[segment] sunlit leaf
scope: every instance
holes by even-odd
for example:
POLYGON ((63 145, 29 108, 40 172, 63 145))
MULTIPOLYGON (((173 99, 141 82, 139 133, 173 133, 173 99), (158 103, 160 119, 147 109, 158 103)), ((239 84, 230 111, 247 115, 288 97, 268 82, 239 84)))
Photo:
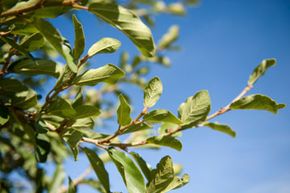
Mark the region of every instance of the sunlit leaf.
POLYGON ((264 75, 264 74, 267 70, 270 67, 275 65, 276 64, 276 60, 272 58, 273 59, 266 59, 261 62, 254 70, 250 76, 248 82, 248 84, 253 85, 260 77, 264 75))
POLYGON ((237 136, 236 135, 236 132, 234 131, 227 125, 216 123, 208 122, 203 125, 211 128, 211 129, 222 132, 233 137, 237 136))
POLYGON ((119 102, 120 102, 119 106, 117 110, 118 121, 119 125, 123 126, 129 124, 131 121, 130 112, 131 114, 131 108, 130 106, 123 95, 121 95, 123 94, 119 95, 119 102))
POLYGON ((74 14, 72 18, 73 20, 75 36, 74 46, 73 53, 74 59, 79 59, 79 58, 83 52, 85 47, 85 38, 82 24, 80 22, 74 14))
POLYGON ((147 144, 151 144, 161 146, 165 146, 175 149, 179 151, 181 151, 182 147, 182 145, 180 141, 173 137, 169 136, 153 136, 155 137, 148 138, 146 141, 147 144))
POLYGON ((155 105, 159 99, 163 91, 163 88, 161 80, 157 77, 153 77, 147 84, 147 85, 144 90, 144 106, 147 107, 151 107, 155 105))
POLYGON ((155 123, 166 122, 171 123, 180 124, 182 123, 180 119, 179 119, 173 114, 170 111, 162 109, 158 109, 150 112, 143 117, 144 120, 149 123, 155 123))
POLYGON ((121 42, 119 40, 112 38, 103 38, 97 42, 90 47, 88 51, 88 56, 91 57, 99 53, 112 53, 116 51, 121 45, 121 42))

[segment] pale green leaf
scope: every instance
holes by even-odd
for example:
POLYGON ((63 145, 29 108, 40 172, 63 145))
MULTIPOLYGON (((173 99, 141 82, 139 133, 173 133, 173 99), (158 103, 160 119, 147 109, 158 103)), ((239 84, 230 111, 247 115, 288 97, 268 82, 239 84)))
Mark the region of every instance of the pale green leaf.
POLYGON ((194 127, 195 126, 201 122, 202 122, 207 119, 206 118, 210 110, 210 98, 207 90, 201 90, 193 96, 189 97, 186 101, 179 106, 179 111, 178 109, 180 119, 183 123, 183 127, 186 128, 194 127))
POLYGON ((62 165, 57 163, 56 168, 51 181, 50 182, 48 188, 48 192, 56 192, 58 191, 60 186, 62 185, 65 178, 65 173, 62 165))
POLYGON ((143 118, 146 122, 151 123, 155 123, 166 122, 171 123, 180 124, 182 123, 180 119, 179 119, 173 114, 170 111, 162 109, 157 109, 159 110, 154 110, 145 115, 143 118))
POLYGON ((72 16, 74 26, 75 38, 74 44, 73 55, 75 60, 78 60, 83 52, 85 47, 85 38, 82 24, 80 22, 74 14, 73 17, 72 16))
POLYGON ((216 123, 208 122, 203 125, 211 128, 211 129, 222 132, 231 136, 234 137, 236 136, 236 132, 231 129, 232 128, 227 125, 216 123))
POLYGON ((158 46, 160 50, 165 49, 171 46, 177 39, 179 35, 179 27, 175 25, 174 25, 172 26, 171 26, 166 34, 164 35, 163 36, 160 41, 158 46))
POLYGON ((119 151, 113 148, 112 148, 108 150, 108 152, 113 161, 122 177, 125 184, 129 193, 144 193, 145 191, 145 186, 144 179, 139 169, 131 159, 131 158, 127 156, 124 152, 119 151))
POLYGON ((118 121, 119 125, 123 126, 129 124, 131 121, 130 112, 131 114, 131 108, 130 106, 123 95, 121 95, 123 94, 119 95, 119 102, 120 102, 119 106, 117 110, 118 121))
POLYGON ((160 79, 157 77, 153 77, 148 83, 144 90, 144 106, 146 107, 150 107, 154 106, 159 99, 162 93, 163 89, 162 83, 160 79))
POLYGON ((87 156, 90 162, 90 163, 99 179, 99 180, 105 189, 107 193, 108 193, 112 192, 110 191, 109 176, 107 171, 106 170, 103 162, 98 156, 95 152, 90 149, 86 148, 83 149, 87 156))
POLYGON ((155 47, 152 35, 150 30, 142 21, 142 20, 131 11, 119 5, 111 3, 92 3, 89 7, 89 11, 90 11, 103 20, 108 23, 122 31, 126 35, 130 38, 139 49, 145 56, 153 56, 155 51, 155 47))
POLYGON ((166 189, 163 190, 162 193, 166 193, 174 189, 180 188, 181 187, 187 184, 188 183, 190 178, 188 174, 185 174, 180 178, 176 176, 174 178, 171 182, 166 188, 166 189))
POLYGON ((116 51, 121 45, 121 42, 119 40, 112 38, 103 38, 97 42, 90 47, 88 51, 88 56, 91 57, 99 53, 112 53, 116 51))
POLYGON ((276 60, 272 58, 273 59, 266 59, 261 62, 254 70, 250 76, 248 82, 249 85, 253 85, 267 70, 270 67, 275 65, 276 64, 276 60))
POLYGON ((124 76, 124 72, 119 68, 115 66, 112 64, 108 64, 96 69, 91 69, 76 77, 75 84, 78 85, 86 85, 93 86, 100 82, 112 82, 117 80, 123 77, 124 76))
POLYGON ((277 113, 279 109, 281 109, 285 107, 285 104, 280 104, 276 102, 270 98, 266 96, 257 94, 258 95, 252 95, 244 97, 232 103, 230 106, 231 109, 242 109, 261 110, 265 110, 273 113, 277 113))
POLYGON ((139 154, 134 152, 130 152, 130 153, 134 159, 137 163, 144 175, 148 181, 151 181, 151 169, 146 162, 139 154))
POLYGON ((182 147, 182 143, 180 141, 173 137, 169 136, 155 136, 150 138, 149 137, 146 141, 146 144, 151 144, 159 146, 166 146, 172 148, 176 150, 181 151, 182 147))

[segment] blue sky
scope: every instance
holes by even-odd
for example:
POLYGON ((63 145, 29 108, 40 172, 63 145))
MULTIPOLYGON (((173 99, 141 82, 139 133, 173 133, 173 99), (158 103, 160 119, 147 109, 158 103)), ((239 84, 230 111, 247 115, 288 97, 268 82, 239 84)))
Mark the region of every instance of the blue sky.
MULTIPOLYGON (((270 70, 256 85, 250 93, 262 93, 270 96, 279 102, 290 105, 289 89, 290 81, 290 0, 245 0, 241 1, 225 0, 203 0, 198 7, 189 9, 186 17, 176 17, 165 15, 155 17, 157 24, 153 31, 156 42, 171 24, 176 24, 180 26, 181 36, 177 43, 183 48, 180 52, 168 53, 173 65, 170 69, 165 69, 158 66, 152 66, 152 72, 149 77, 159 76, 164 84, 164 92, 156 108, 166 108, 175 112, 181 102, 201 89, 209 90, 212 101, 212 110, 214 111, 225 105, 231 100, 243 89, 252 70, 262 59, 274 57, 278 60, 278 65, 270 70)), ((237 133, 237 137, 234 139, 206 128, 193 129, 185 132, 181 138, 184 147, 182 151, 178 152, 166 148, 161 151, 142 151, 144 158, 154 166, 160 158, 166 155, 171 155, 176 163, 183 164, 185 172, 191 176, 191 182, 185 187, 173 192, 195 193, 290 193, 290 110, 287 108, 282 110, 276 115, 261 111, 236 111, 230 112, 216 119, 216 121, 229 124, 237 133)), ((120 50, 128 50, 132 53, 137 53, 136 49, 131 42, 118 31, 105 24, 98 21, 90 14, 79 14, 80 19, 84 24, 88 45, 105 36, 114 37, 121 40, 123 44, 120 50)), ((77 163, 67 162, 66 169, 72 178, 78 175, 89 163, 82 157, 77 163)), ((126 192, 121 178, 110 164, 108 168, 112 175, 111 180, 112 190, 126 192)), ((59 19, 55 24, 68 39, 72 40, 73 34, 71 23, 64 19, 59 19)), ((100 56, 92 60, 93 66, 100 66, 106 63, 117 63, 118 58, 118 54, 100 56)), ((127 90, 131 93, 136 111, 142 108, 142 92, 134 87, 127 90)), ((81 187, 82 192, 91 192, 89 188, 81 187)))

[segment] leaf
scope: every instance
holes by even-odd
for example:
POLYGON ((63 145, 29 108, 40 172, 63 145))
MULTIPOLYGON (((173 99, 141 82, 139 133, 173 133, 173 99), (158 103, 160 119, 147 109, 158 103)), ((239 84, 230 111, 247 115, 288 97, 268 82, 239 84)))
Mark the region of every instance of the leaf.
POLYGON ((51 149, 51 145, 48 138, 43 134, 38 134, 35 141, 36 141, 35 154, 36 160, 39 162, 46 162, 48 154, 50 153, 51 149))
POLYGON ((112 53, 116 51, 121 45, 121 42, 119 40, 112 38, 103 38, 91 46, 89 50, 88 51, 88 56, 91 57, 99 53, 112 53))
POLYGON ((51 102, 47 110, 47 113, 50 114, 57 115, 66 118, 74 118, 75 114, 76 116, 76 112, 75 110, 72 106, 69 101, 63 98, 59 97, 57 97, 51 102))
POLYGON ((190 178, 188 174, 185 174, 180 178, 176 176, 174 178, 171 183, 167 186, 165 190, 161 191, 165 193, 171 191, 171 190, 179 188, 187 184, 188 183, 190 178))
POLYGON ((169 123, 182 124, 181 120, 179 119, 173 114, 170 111, 162 109, 157 109, 159 110, 154 110, 145 115, 143 118, 146 122, 151 123, 167 122, 169 123))
POLYGON ((168 156, 164 156, 157 165, 156 171, 155 171, 151 181, 149 182, 148 187, 146 193, 162 193, 166 188, 172 181, 174 179, 174 175, 173 164, 171 158, 168 156))
POLYGON ((88 105, 80 105, 75 108, 76 114, 74 117, 76 119, 86 118, 87 117, 98 116, 100 113, 99 109, 94 106, 88 105))
POLYGON ((177 39, 179 35, 179 27, 176 25, 174 25, 170 27, 168 31, 161 39, 158 46, 160 50, 166 49, 171 46, 171 44, 175 42, 177 39))
POLYGON ((84 135, 80 132, 75 130, 73 131, 72 131, 67 140, 67 142, 72 151, 74 156, 74 160, 77 161, 78 157, 79 150, 78 148, 78 144, 82 138, 83 136, 84 135))
POLYGON ((144 90, 144 106, 146 107, 150 107, 154 106, 159 99, 162 93, 163 89, 162 83, 160 79, 157 77, 153 77, 148 83, 144 90))
POLYGON ((24 10, 29 9, 40 4, 41 2, 42 4, 42 0, 30 0, 26 1, 23 1, 19 2, 14 6, 8 10, 2 13, 2 14, 6 15, 7 14, 12 13, 16 11, 24 9, 24 10))
POLYGON ((169 3, 168 10, 171 14, 179 15, 183 16, 181 15, 185 15, 186 12, 183 4, 181 3, 171 3, 170 5, 169 3))
POLYGON ((258 95, 252 95, 244 97, 232 103, 230 106, 231 109, 244 109, 261 110, 265 110, 271 112, 275 114, 279 111, 278 110, 283 108, 287 105, 283 104, 279 104, 270 98, 266 96, 257 94, 258 95))
POLYGON ((31 34, 31 35, 24 39, 20 45, 21 45, 21 47, 28 51, 33 51, 38 49, 42 47, 44 43, 44 41, 43 36, 39 33, 33 33, 35 34, 31 34))
POLYGON ((129 193, 144 193, 145 191, 145 186, 144 179, 139 169, 131 159, 123 152, 117 150, 113 148, 112 148, 108 150, 108 152, 113 161, 122 177, 125 184, 129 193))
POLYGON ((110 189, 109 178, 108 174, 104 166, 104 165, 103 161, 99 158, 95 152, 90 149, 86 148, 83 149, 87 156, 95 172, 99 179, 106 191, 106 192, 110 193, 110 189))
POLYGON ((182 127, 185 128, 190 128, 195 126, 201 122, 202 122, 207 119, 206 118, 210 110, 210 98, 207 90, 201 90, 193 96, 189 97, 186 101, 179 106, 179 111, 178 109, 179 116, 181 120, 183 123, 182 127))
POLYGON ((211 129, 219 131, 229 135, 233 137, 237 136, 236 135, 236 132, 234 131, 227 125, 216 123, 208 122, 203 125, 211 128, 211 129))
POLYGON ((253 85, 260 77, 264 75, 264 74, 267 70, 270 67, 275 65, 276 64, 276 60, 273 58, 269 59, 266 59, 261 62, 254 70, 250 76, 248 82, 249 85, 253 85))
POLYGON ((124 72, 119 68, 115 66, 112 64, 108 64, 96 69, 91 69, 85 72, 81 75, 77 77, 76 76, 75 84, 78 85, 86 85, 93 86, 100 82, 112 82, 117 80, 124 76, 124 72))
POLYGON ((131 121, 130 112, 131 114, 131 108, 130 106, 123 95, 121 95, 123 94, 119 95, 119 98, 120 104, 117 110, 118 121, 119 125, 123 126, 129 124, 131 121))
POLYGON ((152 144, 160 146, 165 146, 170 147, 176 150, 181 151, 182 147, 182 145, 180 141, 173 137, 169 136, 155 136, 150 138, 149 137, 146 141, 146 144, 152 144))
POLYGON ((0 106, 0 126, 2 126, 8 122, 10 117, 9 114, 8 109, 2 106, 0 106))
POLYGON ((37 101, 38 102, 36 93, 31 89, 26 86, 19 81, 15 79, 4 79, 0 80, 0 91, 1 95, 8 97, 9 100, 10 98, 12 105, 12 106, 17 107, 21 109, 28 109, 37 105, 37 101))
POLYGON ((139 166, 144 175, 148 181, 151 181, 151 170, 149 166, 148 166, 146 162, 139 154, 134 152, 130 152, 130 153, 139 166))
POLYGON ((71 54, 71 50, 69 46, 66 44, 64 44, 64 42, 61 36, 58 31, 54 28, 54 26, 47 21, 40 19, 35 19, 33 23, 35 26, 39 31, 45 38, 55 49, 58 53, 64 57, 71 71, 75 73, 77 72, 77 67, 75 63, 71 54))
POLYGON ((24 58, 26 59, 19 60, 11 64, 11 65, 8 70, 16 73, 20 73, 30 75, 36 75, 43 74, 50 75, 56 77, 58 77, 60 73, 61 69, 60 68, 54 61, 45 59, 36 59, 24 58))
POLYGON ((140 131, 145 130, 151 128, 152 126, 145 122, 141 122, 136 124, 129 126, 131 127, 128 127, 124 133, 124 134, 140 131))
POLYGON ((111 3, 92 3, 89 7, 89 11, 90 11, 103 20, 108 23, 120 30, 131 39, 134 43, 145 56, 153 56, 155 51, 155 47, 152 35, 150 29, 142 22, 140 18, 131 11, 121 6, 111 3))
POLYGON ((74 47, 73 52, 74 59, 77 60, 79 59, 83 52, 85 47, 85 38, 82 24, 80 22, 75 15, 73 15, 72 20, 73 20, 75 35, 74 47))
POLYGON ((15 49, 20 53, 25 56, 30 56, 28 52, 25 48, 20 45, 19 45, 13 40, 9 38, 3 37, 5 36, 0 36, 0 40, 1 40, 6 43, 10 45, 11 47, 15 49))

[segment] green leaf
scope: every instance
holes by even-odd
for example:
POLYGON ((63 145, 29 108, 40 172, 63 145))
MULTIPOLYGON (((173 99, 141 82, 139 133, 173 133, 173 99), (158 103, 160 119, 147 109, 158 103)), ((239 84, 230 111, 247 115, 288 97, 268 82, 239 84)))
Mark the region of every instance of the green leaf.
POLYGON ((163 193, 166 188, 172 181, 174 179, 174 175, 173 164, 171 158, 168 156, 164 156, 157 165, 156 171, 155 171, 151 181, 149 182, 148 187, 146 193, 163 193))
POLYGON ((26 59, 19 60, 11 64, 11 65, 8 70, 16 73, 20 73, 30 75, 36 75, 43 74, 50 75, 56 77, 58 77, 61 71, 60 66, 57 66, 57 65, 54 61, 45 59, 36 59, 24 58, 26 59))
POLYGON ((143 118, 146 122, 151 123, 155 123, 166 122, 171 123, 180 124, 182 123, 180 119, 179 119, 173 114, 170 111, 162 109, 157 109, 159 110, 154 110, 145 115, 143 118))
POLYGON ((8 122, 10 117, 9 114, 8 109, 2 106, 0 106, 0 126, 2 126, 8 122))
POLYGON ((119 98, 120 104, 117 110, 118 121, 119 125, 123 126, 129 124, 131 121, 130 112, 131 114, 131 108, 130 106, 123 95, 121 95, 123 94, 119 95, 119 98))
POLYGON ((26 38, 24 38, 24 39, 20 45, 21 45, 21 47, 28 51, 33 51, 38 49, 42 47, 44 43, 44 41, 43 36, 39 33, 36 33, 32 34, 26 38))
POLYGON ((70 135, 68 137, 67 142, 69 145, 69 146, 71 149, 74 156, 74 160, 77 161, 78 157, 79 150, 78 148, 78 144, 82 138, 83 136, 84 135, 80 132, 76 130, 72 131, 70 135))
POLYGON ((175 42, 177 39, 179 35, 179 27, 176 25, 174 25, 170 27, 168 31, 161 39, 158 46, 160 50, 166 49, 171 46, 171 44, 175 42))
POLYGON ((261 110, 265 110, 271 112, 275 114, 279 111, 278 110, 283 108, 287 105, 284 104, 280 104, 276 102, 270 98, 266 96, 257 94, 258 95, 252 95, 244 97, 232 103, 230 106, 231 109, 242 109, 261 110))
POLYGON ((69 182, 68 193, 76 193, 76 189, 74 184, 73 183, 72 179, 69 177, 68 180, 69 178, 69 182))
POLYGON ((98 116, 100 113, 99 109, 94 106, 88 105, 80 105, 75 108, 76 114, 74 117, 76 119, 86 118, 87 117, 98 116))
POLYGON ((148 181, 151 181, 151 170, 149 166, 148 166, 146 162, 139 154, 134 152, 130 152, 130 153, 134 159, 137 163, 144 175, 148 181))
POLYGON ((76 76, 75 84, 78 85, 86 85, 93 86, 100 82, 112 82, 117 80, 123 77, 124 76, 124 72, 119 68, 115 66, 112 64, 108 64, 96 69, 91 69, 85 72, 81 75, 77 77, 76 76))
POLYGON ((236 136, 236 132, 234 131, 227 125, 216 123, 208 122, 203 125, 211 128, 211 129, 222 132, 231 136, 234 137, 236 136))
POLYGON ((167 7, 168 11, 172 14, 179 15, 183 16, 181 15, 185 15, 186 12, 183 4, 178 2, 174 3, 169 4, 168 9, 167 7))
MULTIPOLYGON (((70 7, 66 6, 60 6, 62 5, 54 6, 50 6, 46 7, 45 4, 41 9, 37 9, 33 11, 33 17, 38 18, 54 18, 63 14, 68 11, 69 11, 70 7)), ((47 3, 50 1, 46 1, 47 3)), ((62 3, 61 0, 60 3, 62 3)), ((55 0, 57 1, 59 0, 55 0)))
POLYGON ((57 97, 51 102, 47 110, 47 113, 59 116, 66 118, 74 118, 75 114, 76 116, 76 112, 75 110, 72 106, 69 101, 63 98, 59 97, 57 97))
POLYGON ((180 141, 173 137, 169 136, 153 136, 155 137, 148 138, 146 141, 147 144, 151 144, 161 146, 166 146, 172 148, 176 150, 181 151, 182 147, 182 145, 180 141))
POLYGON ((55 49, 60 54, 64 57, 71 71, 75 73, 77 72, 77 67, 73 59, 70 47, 66 44, 64 42, 60 34, 54 27, 54 26, 47 21, 40 19, 35 19, 33 23, 35 26, 39 31, 45 38, 55 49))
POLYGON ((264 74, 267 70, 270 67, 275 65, 276 64, 276 60, 273 58, 269 59, 266 59, 261 62, 254 70, 250 76, 248 82, 249 85, 253 85, 260 77, 264 75, 264 74))
POLYGON ((23 47, 20 45, 19 45, 13 40, 9 38, 3 37, 5 36, 0 36, 0 40, 1 40, 8 44, 13 48, 15 49, 20 53, 25 56, 29 56, 29 54, 27 50, 23 47))
POLYGON ((94 170, 100 181, 105 189, 107 193, 108 193, 112 192, 110 190, 109 177, 107 172, 104 166, 104 165, 103 161, 99 158, 95 152, 87 148, 85 148, 83 149, 87 156, 94 170))
POLYGON ((112 53, 116 51, 121 45, 121 42, 119 40, 112 38, 103 38, 91 46, 89 50, 88 51, 88 56, 91 57, 99 53, 112 53))
POLYGON ((3 14, 7 14, 12 13, 16 11, 24 9, 25 11, 25 9, 29 9, 40 4, 43 1, 41 0, 29 0, 27 1, 23 1, 19 2, 14 6, 8 10, 2 13, 3 14))
POLYGON ((74 44, 73 55, 75 60, 78 60, 83 52, 85 47, 85 38, 82 24, 80 22, 74 14, 72 18, 73 20, 75 35, 75 39, 74 44))
POLYGON ((19 81, 15 79, 3 79, 1 80, 0 81, 0 91, 1 95, 5 96, 9 99, 11 100, 12 106, 17 107, 21 109, 28 109, 37 105, 37 101, 38 102, 36 93, 31 89, 26 86, 19 81))
POLYGON ((153 56, 155 51, 155 47, 152 35, 150 30, 142 21, 142 20, 131 11, 125 8, 115 4, 111 3, 92 3, 89 7, 89 11, 90 11, 103 20, 108 23, 122 31, 126 35, 130 38, 139 49, 145 56, 153 56))
POLYGON ((210 98, 207 90, 201 90, 193 96, 189 97, 186 101, 179 106, 179 111, 178 109, 180 119, 183 123, 183 128, 190 128, 195 126, 201 122, 205 121, 208 114, 210 110, 210 98))
POLYGON ((159 99, 162 93, 163 89, 162 83, 160 79, 157 77, 153 77, 148 83, 144 90, 144 106, 146 107, 150 107, 154 106, 159 99))
POLYGON ((108 152, 113 161, 122 177, 125 184, 129 193, 144 193, 145 191, 145 186, 144 179, 139 169, 131 159, 123 152, 117 150, 113 148, 112 148, 108 150, 108 152))
POLYGON ((188 183, 190 178, 188 174, 185 174, 180 178, 176 176, 174 178, 171 183, 167 186, 165 190, 161 191, 165 193, 171 191, 171 190, 179 188, 187 184, 188 183))
POLYGON ((145 122, 141 122, 136 124, 129 126, 131 127, 128 127, 124 133, 125 134, 144 130, 151 128, 153 127, 149 124, 145 122))

